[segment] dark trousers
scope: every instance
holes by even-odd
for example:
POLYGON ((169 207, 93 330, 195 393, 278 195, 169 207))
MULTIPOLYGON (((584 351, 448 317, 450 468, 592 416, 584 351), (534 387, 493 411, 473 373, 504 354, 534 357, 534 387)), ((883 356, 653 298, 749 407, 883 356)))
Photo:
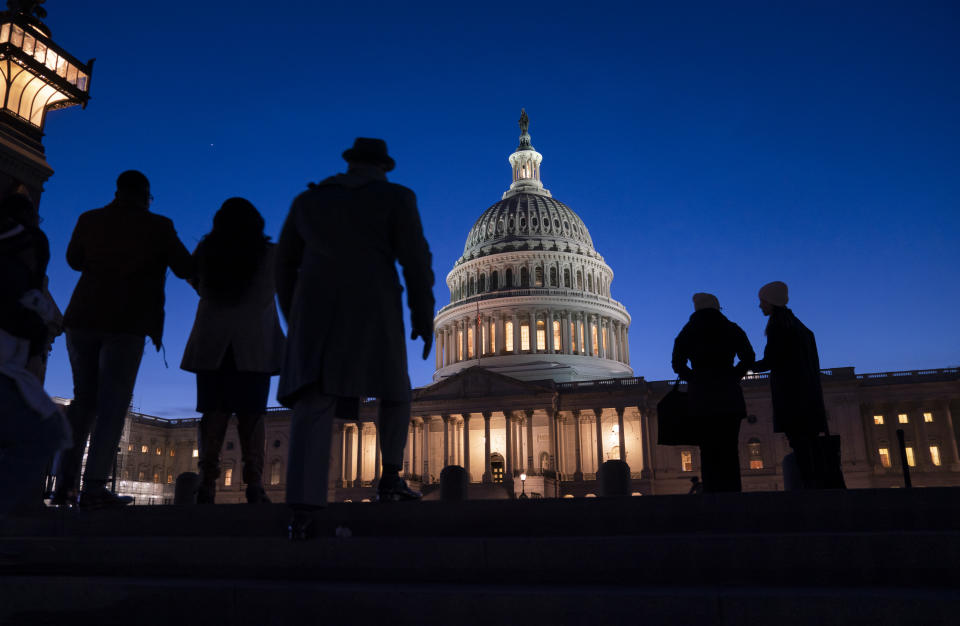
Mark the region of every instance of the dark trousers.
MULTIPOLYGON (((231 413, 223 411, 214 411, 203 414, 199 425, 198 438, 198 453, 201 484, 213 484, 220 475, 220 454, 231 413)), ((262 413, 242 413, 237 415, 238 428, 243 466, 243 482, 249 485, 261 485, 264 462, 265 428, 262 413)))
POLYGON ((822 487, 823 480, 816 457, 818 433, 787 431, 786 435, 793 452, 802 489, 817 489, 822 487))
POLYGON ((66 344, 73 374, 74 398, 67 410, 67 417, 73 432, 73 447, 62 452, 59 457, 57 475, 57 491, 76 490, 79 486, 81 464, 88 436, 90 443, 84 476, 84 489, 104 485, 110 475, 133 391, 146 339, 139 335, 78 329, 66 329, 66 344))
POLYGON ((737 492, 742 491, 739 456, 739 440, 740 418, 736 417, 710 418, 700 449, 700 455, 703 489, 704 493, 737 492))
MULTIPOLYGON (((332 431, 338 402, 338 397, 324 394, 314 387, 301 392, 294 408, 291 423, 287 478, 286 503, 298 505, 322 506, 326 504, 327 496, 332 431)), ((383 465, 402 466, 410 419, 410 401, 399 402, 380 400, 377 424, 383 465)))

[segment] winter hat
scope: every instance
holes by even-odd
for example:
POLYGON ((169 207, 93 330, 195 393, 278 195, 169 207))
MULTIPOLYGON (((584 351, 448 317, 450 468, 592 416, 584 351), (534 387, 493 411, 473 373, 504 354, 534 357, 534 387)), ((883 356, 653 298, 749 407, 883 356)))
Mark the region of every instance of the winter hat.
POLYGON ((720 310, 720 306, 717 297, 712 294, 706 293, 697 293, 693 295, 693 302, 695 307, 695 311, 711 308, 713 309, 720 310))
POLYGON ((786 284, 780 281, 774 281, 763 286, 759 291, 759 299, 768 303, 774 306, 782 307, 786 306, 788 299, 788 288, 786 284))

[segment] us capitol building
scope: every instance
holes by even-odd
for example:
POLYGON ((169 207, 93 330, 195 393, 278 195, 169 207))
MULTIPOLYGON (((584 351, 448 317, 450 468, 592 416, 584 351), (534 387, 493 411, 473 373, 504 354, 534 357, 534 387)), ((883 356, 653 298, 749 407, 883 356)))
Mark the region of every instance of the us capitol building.
MULTIPOLYGON (((403 473, 428 498, 437 497, 440 472, 448 464, 467 468, 472 498, 545 497, 590 497, 598 494, 597 470, 605 460, 622 459, 631 467, 633 495, 686 493, 700 468, 697 446, 656 446, 656 404, 672 383, 635 377, 630 365, 629 313, 612 295, 613 272, 596 249, 587 226, 571 208, 554 198, 541 182, 542 155, 533 148, 524 111, 518 148, 509 157, 513 180, 501 199, 483 212, 468 233, 463 253, 446 277, 451 301, 435 315, 436 370, 431 385, 413 390, 412 416, 403 473)), ((843 470, 848 488, 891 487, 903 485, 896 429, 905 430, 907 460, 915 486, 960 485, 957 412, 960 408, 960 368, 861 374, 847 366, 821 372, 831 431, 842 436, 843 470)), ((197 419, 167 420, 131 412, 126 422, 117 463, 117 488, 142 504, 172 502, 175 477, 183 471, 196 471, 197 419)), ((781 461, 790 450, 784 436, 773 432, 769 385, 765 375, 752 376, 742 382, 749 414, 740 432, 740 456, 744 491, 784 489, 781 461)), ((359 421, 336 423, 331 455, 330 501, 363 501, 371 498, 380 472, 375 403, 363 404, 359 421)), ((264 484, 273 502, 283 501, 290 414, 286 409, 268 409, 264 484)), ((226 435, 217 499, 219 503, 244 502, 239 441, 234 424, 226 435)))

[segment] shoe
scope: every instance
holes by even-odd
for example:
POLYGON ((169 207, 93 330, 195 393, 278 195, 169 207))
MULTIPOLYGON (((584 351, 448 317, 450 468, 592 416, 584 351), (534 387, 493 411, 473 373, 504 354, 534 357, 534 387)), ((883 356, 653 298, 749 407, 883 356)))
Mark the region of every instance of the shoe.
POLYGON ((82 490, 79 497, 79 508, 88 510, 103 509, 112 509, 121 508, 130 504, 134 501, 134 497, 117 495, 104 487, 86 490, 82 490))
POLYGON ((249 504, 270 504, 271 502, 262 485, 258 484, 246 486, 246 499, 249 504))
POLYGON ((197 504, 215 504, 215 498, 216 486, 214 482, 209 484, 201 484, 198 489, 197 494, 197 504))
POLYGON ((422 493, 412 489, 407 485, 406 481, 398 476, 394 477, 383 477, 378 485, 377 502, 392 502, 418 500, 422 498, 422 493))
POLYGON ((71 508, 77 506, 77 495, 76 491, 71 489, 72 490, 55 490, 49 501, 49 505, 55 507, 71 508))
POLYGON ((314 521, 312 516, 309 512, 303 511, 295 511, 292 516, 287 529, 287 536, 290 541, 304 541, 309 539, 314 535, 315 531, 314 521))

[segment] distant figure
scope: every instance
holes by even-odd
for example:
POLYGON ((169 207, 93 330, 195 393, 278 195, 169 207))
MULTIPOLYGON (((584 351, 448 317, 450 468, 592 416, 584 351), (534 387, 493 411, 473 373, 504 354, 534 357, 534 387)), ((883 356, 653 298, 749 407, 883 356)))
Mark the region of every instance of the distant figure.
POLYGON ((28 362, 47 348, 48 326, 58 313, 44 294, 44 277, 49 256, 45 238, 38 228, 25 226, 23 212, 27 203, 33 211, 32 203, 24 197, 12 196, 0 202, 0 517, 17 509, 42 506, 41 487, 44 469, 55 452, 71 445, 70 429, 62 413, 45 392, 38 377, 28 369, 28 362))
POLYGON ((744 331, 721 313, 718 299, 712 294, 698 293, 693 296, 695 311, 675 341, 672 358, 672 367, 679 377, 688 382, 690 413, 700 425, 701 472, 704 493, 741 491, 740 467, 738 449, 740 421, 747 416, 740 381, 754 362, 755 354, 744 331), (740 360, 734 365, 734 356, 740 360))
POLYGON ((275 299, 275 247, 264 233, 264 220, 255 207, 242 197, 226 200, 213 218, 213 230, 202 239, 194 253, 196 272, 195 285, 201 297, 192 331, 184 351, 181 368, 197 374, 197 411, 202 414, 198 434, 200 481, 197 503, 214 503, 217 479, 220 474, 220 453, 230 416, 236 413, 243 461, 243 474, 247 503, 269 503, 262 481, 264 458, 264 414, 269 393, 271 376, 279 373, 282 361, 284 336, 280 326, 275 299))
POLYGON ((379 501, 413 500, 422 497, 400 477, 410 415, 410 385, 408 377, 400 284, 395 265, 402 265, 411 317, 412 338, 421 337, 424 342, 423 358, 427 359, 433 340, 433 276, 430 251, 423 234, 414 192, 402 186, 387 182, 385 174, 395 166, 383 140, 359 138, 343 155, 349 170, 312 186, 294 200, 278 243, 277 289, 281 309, 288 322, 289 336, 278 396, 281 403, 293 408, 288 463, 286 500, 295 511, 289 530, 291 539, 305 539, 311 534, 309 511, 326 505, 331 434, 334 417, 356 419, 360 398, 379 397, 378 427, 382 457, 382 475, 378 487, 379 501))
POLYGON ((828 429, 820 378, 820 365, 814 334, 801 323, 787 306, 788 290, 786 283, 775 281, 765 285, 759 290, 760 307, 764 315, 769 317, 766 329, 767 342, 762 359, 754 365, 754 371, 760 372, 769 370, 775 432, 785 433, 793 450, 800 483, 805 488, 818 488, 821 481, 815 456, 818 434, 828 429))
POLYGON ((67 262, 81 275, 65 314, 67 348, 73 373, 74 397, 68 409, 68 418, 73 429, 74 447, 61 454, 52 504, 69 506, 76 501, 82 457, 87 436, 91 436, 79 505, 85 508, 115 507, 131 503, 132 498, 116 496, 106 488, 132 395, 147 336, 160 351, 164 317, 164 291, 167 268, 183 279, 192 277, 193 263, 190 254, 178 237, 171 220, 148 211, 153 199, 148 179, 139 171, 129 170, 118 176, 115 199, 105 207, 85 212, 79 217, 67 250, 67 262))
POLYGON ((688 492, 688 495, 698 495, 703 493, 703 483, 701 483, 698 476, 690 477, 691 486, 688 492))

